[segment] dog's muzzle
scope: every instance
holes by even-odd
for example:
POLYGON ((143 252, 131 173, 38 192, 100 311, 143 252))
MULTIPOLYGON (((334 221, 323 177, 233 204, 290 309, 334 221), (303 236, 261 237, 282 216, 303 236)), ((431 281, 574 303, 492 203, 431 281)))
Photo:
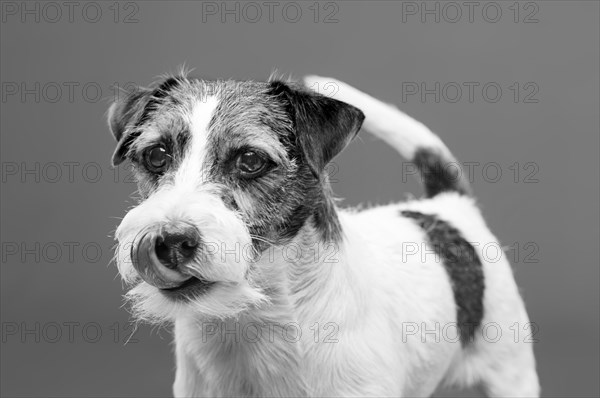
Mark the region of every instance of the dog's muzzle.
POLYGON ((188 224, 175 224, 158 225, 139 234, 131 249, 131 257, 134 267, 145 282, 161 289, 175 289, 194 277, 186 271, 186 265, 192 261, 199 255, 201 236, 197 228, 188 224))

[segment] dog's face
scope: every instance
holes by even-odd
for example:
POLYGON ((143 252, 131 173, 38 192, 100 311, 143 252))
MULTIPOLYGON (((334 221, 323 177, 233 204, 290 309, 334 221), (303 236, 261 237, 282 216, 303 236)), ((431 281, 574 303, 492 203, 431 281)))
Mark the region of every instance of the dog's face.
POLYGON ((173 319, 185 311, 226 318, 264 299, 266 287, 260 278, 262 261, 257 261, 268 247, 287 244, 309 223, 326 240, 337 239, 337 220, 331 212, 324 167, 357 134, 363 119, 363 113, 352 106, 308 91, 296 85, 279 82, 264 83, 223 81, 210 82, 182 77, 170 77, 154 88, 138 90, 112 105, 109 111, 109 125, 118 143, 113 158, 114 165, 128 159, 133 164, 142 201, 125 216, 117 230, 117 262, 122 278, 134 286, 128 294, 139 317, 157 321, 173 319))

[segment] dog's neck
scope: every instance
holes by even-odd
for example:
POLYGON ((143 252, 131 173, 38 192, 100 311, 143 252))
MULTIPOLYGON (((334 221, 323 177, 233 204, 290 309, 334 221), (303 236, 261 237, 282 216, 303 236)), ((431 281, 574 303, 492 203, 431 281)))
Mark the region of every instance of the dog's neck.
POLYGON ((324 242, 336 244, 343 238, 343 230, 339 220, 338 211, 335 204, 335 201, 328 177, 324 176, 322 180, 322 188, 320 191, 320 196, 313 214, 305 224, 303 229, 299 232, 300 239, 315 239, 315 234, 318 234, 317 238, 324 242), (314 230, 307 229, 307 225, 314 225, 314 230))

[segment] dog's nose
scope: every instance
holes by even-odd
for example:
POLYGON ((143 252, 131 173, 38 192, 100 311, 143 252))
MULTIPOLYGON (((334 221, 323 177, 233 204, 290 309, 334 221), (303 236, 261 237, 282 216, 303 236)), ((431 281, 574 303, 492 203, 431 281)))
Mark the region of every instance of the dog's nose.
POLYGON ((155 251, 158 258, 163 265, 168 268, 174 269, 192 259, 195 255, 200 242, 200 238, 196 229, 192 227, 184 229, 177 228, 173 231, 165 230, 162 235, 158 236, 155 245, 155 251))
POLYGON ((192 277, 185 272, 184 265, 194 258, 198 250, 201 240, 200 233, 195 227, 188 225, 169 224, 158 227, 147 232, 138 239, 132 246, 131 257, 135 268, 143 280, 152 285, 162 289, 168 289, 177 287, 192 277))

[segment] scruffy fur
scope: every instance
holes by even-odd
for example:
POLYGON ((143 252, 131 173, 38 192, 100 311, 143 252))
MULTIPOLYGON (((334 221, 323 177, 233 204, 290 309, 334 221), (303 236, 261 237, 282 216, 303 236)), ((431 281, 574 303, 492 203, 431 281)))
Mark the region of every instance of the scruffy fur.
POLYGON ((505 256, 490 262, 482 248, 498 241, 487 227, 463 178, 434 170, 455 160, 447 148, 432 131, 395 109, 335 79, 308 77, 304 82, 310 87, 332 84, 338 89, 333 98, 311 92, 300 84, 280 81, 261 82, 205 81, 182 76, 171 77, 124 97, 109 109, 109 125, 118 143, 112 163, 132 162, 139 182, 140 204, 129 211, 117 230, 117 263, 122 277, 132 288, 126 295, 137 318, 156 323, 173 322, 177 368, 173 391, 178 396, 430 396, 439 385, 480 386, 488 396, 539 396, 539 388, 532 345, 522 338, 515 340, 511 327, 528 325, 528 317, 505 256), (357 211, 339 209, 331 194, 325 166, 352 140, 365 120, 363 127, 391 145, 421 170, 427 198, 357 211), (203 239, 192 261, 174 270, 158 269, 164 278, 197 280, 206 282, 187 289, 164 289, 148 275, 140 275, 136 254, 144 233, 183 223, 198 230, 203 239), (236 166, 241 152, 256 151, 269 161, 269 170, 255 178, 244 178, 236 166), (161 144, 169 153, 169 167, 158 173, 147 167, 148 149, 161 144), (451 236, 474 257, 467 261, 465 255, 433 255, 445 246, 444 236, 451 236), (458 319, 475 319, 469 340, 455 328, 458 319), (428 235, 437 219, 438 235, 428 235))

